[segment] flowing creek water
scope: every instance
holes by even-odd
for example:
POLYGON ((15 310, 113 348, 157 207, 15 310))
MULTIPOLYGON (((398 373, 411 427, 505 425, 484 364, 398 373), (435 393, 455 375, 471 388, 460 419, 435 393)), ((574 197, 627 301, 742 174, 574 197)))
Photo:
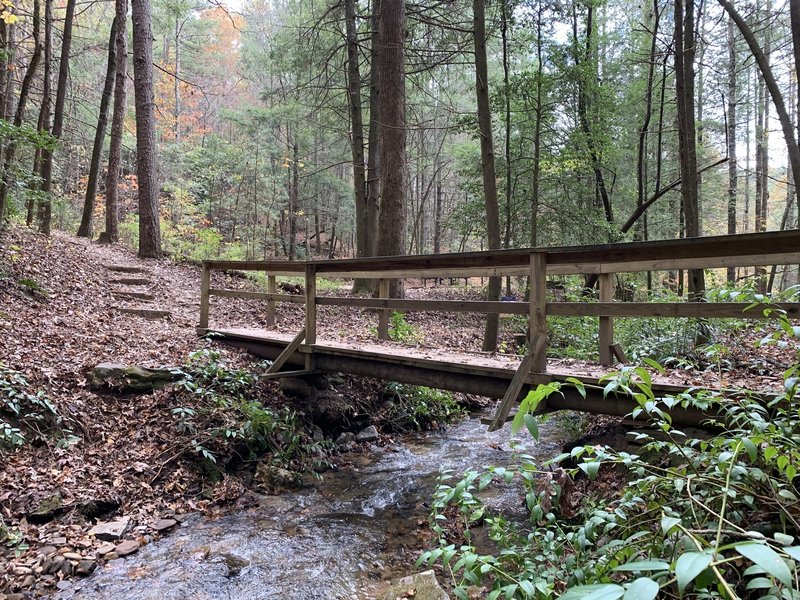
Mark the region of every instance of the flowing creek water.
MULTIPOLYGON (((344 455, 346 465, 299 490, 275 496, 265 496, 257 508, 232 513, 215 520, 197 517, 184 522, 176 532, 143 548, 133 557, 113 561, 100 571, 61 594, 59 598, 156 600, 255 599, 379 599, 392 579, 415 571, 412 564, 422 551, 417 533, 419 520, 427 519, 429 501, 441 469, 449 469, 459 474, 470 468, 508 464, 514 452, 524 451, 545 460, 558 452, 563 441, 551 422, 541 427, 541 441, 535 444, 525 430, 513 439, 508 428, 490 434, 477 416, 452 425, 445 430, 405 439, 401 443, 365 454, 344 455)), ((502 486, 486 501, 507 512, 521 511, 521 500, 518 490, 502 486)))

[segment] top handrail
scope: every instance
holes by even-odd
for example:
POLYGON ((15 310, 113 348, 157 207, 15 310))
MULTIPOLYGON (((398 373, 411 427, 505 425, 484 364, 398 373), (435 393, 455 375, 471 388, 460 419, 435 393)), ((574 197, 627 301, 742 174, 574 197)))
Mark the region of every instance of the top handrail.
POLYGON ((425 255, 414 255, 345 259, 299 261, 279 260, 251 261, 205 260, 202 265, 211 270, 265 271, 288 275, 303 273, 307 265, 312 265, 318 275, 328 274, 338 277, 362 275, 400 277, 406 272, 431 272, 454 276, 462 273, 515 274, 529 271, 531 255, 545 254, 548 274, 594 273, 765 265, 793 263, 800 260, 800 229, 784 231, 592 245, 533 248, 425 255))

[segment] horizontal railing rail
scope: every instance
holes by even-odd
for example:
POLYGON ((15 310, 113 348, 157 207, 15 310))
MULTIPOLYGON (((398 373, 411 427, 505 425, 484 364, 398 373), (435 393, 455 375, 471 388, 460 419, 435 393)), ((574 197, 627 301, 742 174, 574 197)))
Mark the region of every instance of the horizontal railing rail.
MULTIPOLYGON (((528 346, 531 350, 531 371, 542 372, 546 367, 546 315, 600 317, 600 363, 610 365, 613 355, 622 353, 613 341, 613 317, 632 317, 765 318, 763 308, 738 302, 618 302, 613 300, 613 275, 617 273, 800 264, 800 230, 778 232, 616 244, 427 255, 308 261, 203 261, 199 329, 208 330, 211 297, 257 299, 267 303, 266 326, 274 328, 276 304, 280 302, 304 304, 306 312, 305 345, 316 344, 316 306, 335 306, 379 310, 378 336, 387 339, 391 311, 424 311, 493 313, 529 316, 528 346), (389 299, 389 281, 393 279, 465 277, 485 277, 490 276, 524 276, 530 279, 530 302, 517 302, 389 299), (599 282, 599 302, 550 302, 546 301, 547 275, 597 274, 599 282), (317 278, 361 278, 379 280, 379 298, 317 296, 317 278), (211 288, 211 272, 216 271, 259 271, 267 274, 267 292, 211 288), (278 276, 303 277, 305 285, 301 295, 278 293, 278 276)), ((791 317, 800 318, 800 303, 784 303, 777 305, 791 317)))

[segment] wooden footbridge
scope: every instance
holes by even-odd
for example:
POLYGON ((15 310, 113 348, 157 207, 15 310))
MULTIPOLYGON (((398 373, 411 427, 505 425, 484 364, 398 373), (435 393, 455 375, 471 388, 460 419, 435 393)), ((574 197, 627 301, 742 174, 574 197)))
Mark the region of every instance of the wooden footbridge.
MULTIPOLYGON (((618 273, 800 264, 800 229, 792 231, 619 244, 322 261, 203 261, 199 333, 214 335, 220 342, 244 348, 257 355, 274 361, 267 376, 278 377, 301 376, 321 372, 341 372, 503 399, 490 426, 495 429, 503 426, 516 403, 536 384, 565 379, 571 374, 547 371, 547 315, 599 317, 599 356, 601 365, 610 366, 615 359, 624 361, 624 352, 613 339, 613 318, 632 317, 764 318, 763 311, 743 303, 675 302, 660 303, 620 302, 614 300, 614 275, 618 273), (527 351, 520 363, 492 355, 474 355, 445 350, 401 348, 379 343, 358 345, 317 338, 318 309, 322 305, 376 310, 378 340, 388 340, 391 311, 491 313, 525 315, 529 321, 527 351), (530 297, 528 302, 465 301, 396 299, 388 297, 391 279, 486 277, 493 276, 529 277, 530 297), (209 326, 211 298, 241 298, 266 303, 264 329, 209 326), (599 301, 573 302, 547 302, 547 277, 591 273, 599 278, 599 301), (379 280, 379 298, 318 296, 320 278, 341 279, 365 278, 379 280), (267 292, 215 288, 211 285, 213 271, 259 271, 267 275, 267 292), (275 330, 276 304, 284 301, 305 305, 305 322, 301 331, 287 334, 275 330), (305 284, 301 295, 277 293, 279 276, 302 276, 305 284)), ((545 411, 567 409, 626 416, 636 405, 632 398, 619 394, 605 398, 598 377, 579 377, 586 385, 586 398, 571 386, 562 386, 562 394, 553 394, 538 410, 545 411)), ((675 424, 697 424, 704 416, 693 410, 676 408, 672 414, 675 424)), ((685 387, 655 384, 656 395, 673 395, 685 391, 685 387)), ((791 317, 800 317, 800 302, 780 305, 791 317)))

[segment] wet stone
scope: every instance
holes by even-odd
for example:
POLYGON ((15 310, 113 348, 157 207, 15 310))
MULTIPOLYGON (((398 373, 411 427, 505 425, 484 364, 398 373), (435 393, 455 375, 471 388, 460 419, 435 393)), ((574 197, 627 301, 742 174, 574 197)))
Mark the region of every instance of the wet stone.
POLYGON ((97 548, 97 553, 102 556, 114 551, 116 545, 107 541, 97 548))
POLYGON ((174 519, 160 519, 156 521, 151 525, 152 529, 159 532, 165 531, 170 529, 177 525, 177 521, 174 519))
POLYGON ((357 434, 355 439, 357 443, 362 443, 376 441, 378 438, 378 433, 377 429, 373 424, 363 430, 357 434))
POLYGON ((43 546, 45 547, 41 547, 38 551, 38 554, 48 557, 51 555, 55 554, 57 552, 57 548, 54 546, 43 546))
POLYGON ((58 555, 46 563, 46 567, 45 572, 52 574, 57 572, 60 570, 66 559, 62 556, 58 555))
POLYGON ((337 438, 335 443, 340 446, 344 446, 350 443, 355 441, 355 434, 351 432, 342 432, 337 438))
POLYGON ((59 536, 51 538, 51 541, 52 545, 57 546, 61 546, 66 545, 67 541, 67 538, 63 536, 59 536))
POLYGON ((73 552, 68 552, 63 554, 64 559, 70 560, 79 561, 83 559, 83 557, 81 554, 73 552))
POLYGON ((92 573, 96 569, 97 565, 96 561, 92 560, 82 560, 79 564, 76 571, 78 575, 86 576, 92 573))
POLYGON ((130 522, 130 517, 124 517, 115 521, 100 523, 96 525, 89 531, 89 535, 93 536, 97 539, 105 541, 114 541, 119 539, 124 534, 128 527, 130 522))
POLYGON ((115 552, 120 556, 126 556, 135 552, 139 549, 140 545, 139 542, 132 540, 125 540, 116 546, 115 552))

